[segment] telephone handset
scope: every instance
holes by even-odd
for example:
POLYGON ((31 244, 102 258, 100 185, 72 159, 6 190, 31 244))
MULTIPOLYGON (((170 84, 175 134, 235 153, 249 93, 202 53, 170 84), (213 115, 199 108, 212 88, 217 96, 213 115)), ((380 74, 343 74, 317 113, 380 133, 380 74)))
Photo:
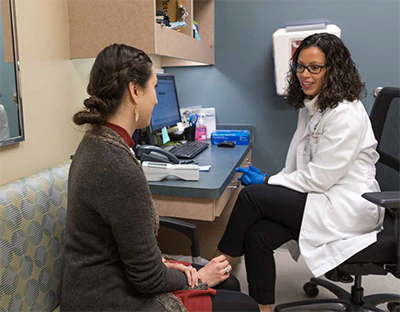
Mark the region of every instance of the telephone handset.
POLYGON ((178 158, 176 156, 169 152, 159 147, 151 145, 137 145, 135 151, 136 156, 143 162, 146 161, 161 162, 166 163, 179 164, 180 162, 178 158))

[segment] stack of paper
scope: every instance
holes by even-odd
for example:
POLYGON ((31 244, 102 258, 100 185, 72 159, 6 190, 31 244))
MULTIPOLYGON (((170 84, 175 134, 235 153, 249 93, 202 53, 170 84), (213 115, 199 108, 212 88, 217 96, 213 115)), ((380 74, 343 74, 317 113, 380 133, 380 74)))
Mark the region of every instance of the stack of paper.
POLYGON ((216 118, 215 109, 214 107, 208 108, 203 108, 200 106, 194 106, 190 107, 182 108, 180 110, 182 120, 189 120, 189 116, 192 115, 198 114, 203 116, 203 122, 207 129, 207 138, 210 139, 211 137, 211 133, 216 130, 216 118))

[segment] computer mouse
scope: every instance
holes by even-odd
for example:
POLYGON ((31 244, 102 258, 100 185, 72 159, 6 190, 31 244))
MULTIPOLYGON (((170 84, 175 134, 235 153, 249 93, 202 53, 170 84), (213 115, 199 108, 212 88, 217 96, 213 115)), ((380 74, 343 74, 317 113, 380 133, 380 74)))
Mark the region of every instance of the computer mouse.
POLYGON ((218 147, 226 147, 231 148, 235 147, 235 142, 229 141, 224 141, 220 143, 219 142, 218 147))

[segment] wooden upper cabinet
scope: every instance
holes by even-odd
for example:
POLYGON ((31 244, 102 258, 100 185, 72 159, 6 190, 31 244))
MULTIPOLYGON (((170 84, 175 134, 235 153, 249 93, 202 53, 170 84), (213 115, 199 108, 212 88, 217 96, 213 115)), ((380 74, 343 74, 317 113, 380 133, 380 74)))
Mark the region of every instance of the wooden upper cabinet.
POLYGON ((181 32, 164 27, 155 22, 156 10, 156 0, 68 0, 68 10, 70 45, 70 59, 85 58, 94 58, 105 47, 114 43, 123 43, 143 50, 148 54, 160 56, 161 67, 174 66, 201 65, 214 64, 214 0, 181 0, 189 14, 186 21, 188 25, 181 32), (193 19, 199 23, 200 35, 203 41, 199 41, 193 38, 192 23, 193 19))

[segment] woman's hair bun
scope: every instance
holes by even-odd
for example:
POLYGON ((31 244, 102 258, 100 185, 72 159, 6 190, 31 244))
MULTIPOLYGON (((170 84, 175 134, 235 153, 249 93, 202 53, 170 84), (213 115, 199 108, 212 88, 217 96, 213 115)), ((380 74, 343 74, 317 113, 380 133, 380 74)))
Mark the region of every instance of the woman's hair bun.
POLYGON ((87 109, 92 110, 97 110, 99 113, 104 112, 107 110, 107 104, 102 100, 96 96, 90 96, 89 98, 84 100, 84 105, 87 109))
POLYGON ((99 98, 95 96, 91 96, 83 102, 86 109, 79 112, 74 115, 73 120, 77 125, 88 124, 86 123, 93 124, 101 124, 103 121, 103 115, 105 117, 108 106, 104 101, 99 98))

